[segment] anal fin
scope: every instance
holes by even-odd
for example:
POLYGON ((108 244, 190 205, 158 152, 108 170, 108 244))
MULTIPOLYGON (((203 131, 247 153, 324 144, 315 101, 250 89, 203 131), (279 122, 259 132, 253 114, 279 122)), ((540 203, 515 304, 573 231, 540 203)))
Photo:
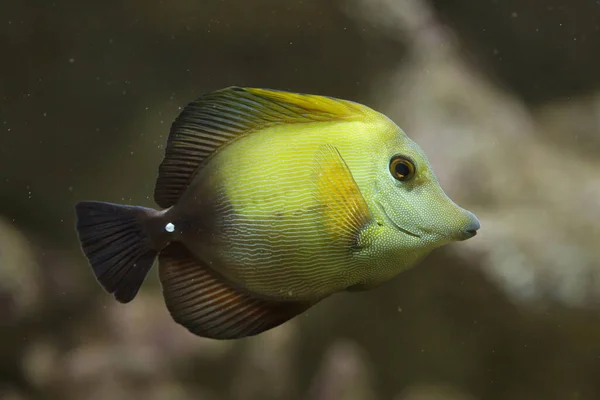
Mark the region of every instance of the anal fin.
POLYGON ((306 310, 314 304, 295 302, 273 302, 255 298, 236 289, 192 256, 181 243, 172 243, 159 254, 159 273, 166 305, 174 320, 196 335, 216 339, 234 339, 255 335, 275 327, 285 322, 306 310))

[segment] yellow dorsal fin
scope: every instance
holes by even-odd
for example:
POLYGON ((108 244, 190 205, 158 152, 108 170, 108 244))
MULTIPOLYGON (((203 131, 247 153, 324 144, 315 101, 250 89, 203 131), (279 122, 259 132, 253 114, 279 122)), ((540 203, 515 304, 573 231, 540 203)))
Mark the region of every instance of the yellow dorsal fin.
POLYGON ((274 125, 356 119, 364 115, 368 108, 353 102, 323 96, 254 88, 230 87, 203 95, 186 106, 172 125, 166 148, 164 159, 159 168, 159 174, 155 189, 155 201, 162 207, 166 208, 175 204, 204 160, 225 144, 248 133, 274 125))
POLYGON ((347 165, 338 150, 333 145, 324 145, 316 155, 314 172, 316 187, 316 196, 324 219, 324 227, 333 240, 342 240, 344 244, 350 248, 358 247, 359 233, 374 220, 367 204, 347 165))
MULTIPOLYGON (((286 113, 291 119, 284 121, 289 123, 302 122, 305 118, 311 120, 319 120, 323 119, 328 120, 347 119, 364 114, 365 107, 356 103, 324 96, 296 93, 274 90, 254 88, 244 89, 247 93, 278 104, 289 109, 292 113, 292 115, 286 113)), ((268 107, 270 105, 264 104, 268 107)))

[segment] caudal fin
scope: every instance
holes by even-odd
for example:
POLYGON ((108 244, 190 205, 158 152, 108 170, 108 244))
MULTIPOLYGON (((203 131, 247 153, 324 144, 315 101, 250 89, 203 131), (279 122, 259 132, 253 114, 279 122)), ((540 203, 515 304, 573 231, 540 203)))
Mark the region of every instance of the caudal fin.
POLYGON ((128 206, 102 202, 84 201, 77 204, 75 208, 77 217, 76 227, 83 251, 90 263, 97 279, 107 292, 112 293, 119 302, 126 303, 132 301, 157 257, 158 251, 147 230, 148 220, 159 215, 158 211, 142 207, 128 206))

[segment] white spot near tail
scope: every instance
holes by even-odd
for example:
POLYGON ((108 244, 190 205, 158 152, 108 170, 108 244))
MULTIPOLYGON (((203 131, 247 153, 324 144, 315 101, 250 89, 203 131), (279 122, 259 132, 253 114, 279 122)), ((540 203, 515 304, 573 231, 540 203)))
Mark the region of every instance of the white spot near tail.
POLYGON ((174 224, 170 222, 166 224, 165 229, 166 231, 170 233, 174 232, 175 228, 174 224))

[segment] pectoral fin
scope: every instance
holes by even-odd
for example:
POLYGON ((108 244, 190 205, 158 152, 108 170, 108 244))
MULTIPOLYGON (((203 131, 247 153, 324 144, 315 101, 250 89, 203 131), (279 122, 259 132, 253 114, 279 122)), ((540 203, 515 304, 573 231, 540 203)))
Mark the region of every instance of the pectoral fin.
POLYGON ((325 229, 331 236, 333 240, 340 240, 346 245, 352 248, 361 247, 360 234, 362 230, 374 221, 373 217, 365 200, 348 167, 337 148, 331 145, 325 145, 319 149, 315 159, 314 175, 316 184, 316 197, 321 210, 325 229))
POLYGON ((159 273, 166 305, 174 320, 196 335, 216 339, 233 339, 256 335, 284 323, 309 308, 312 304, 301 302, 274 302, 258 299, 233 287, 213 271, 191 256, 185 247, 178 243, 173 243, 161 252, 159 260, 159 273))

